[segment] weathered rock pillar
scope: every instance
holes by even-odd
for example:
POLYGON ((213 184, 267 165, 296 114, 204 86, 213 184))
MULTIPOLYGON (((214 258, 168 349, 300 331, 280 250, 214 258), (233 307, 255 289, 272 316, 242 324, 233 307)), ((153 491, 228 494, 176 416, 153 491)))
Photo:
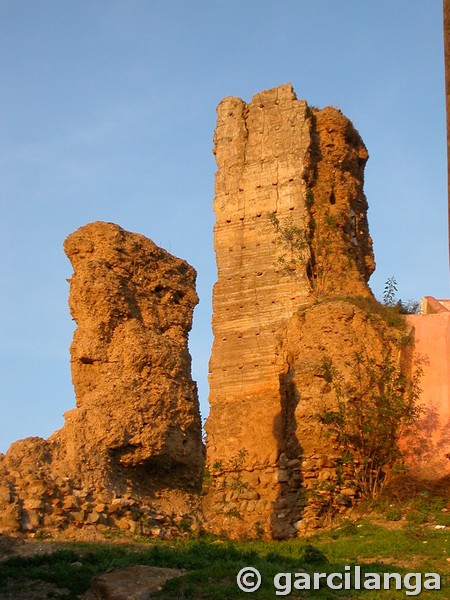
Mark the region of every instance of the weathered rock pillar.
MULTIPOLYGON (((236 534, 260 534, 283 538, 294 532, 282 516, 277 524, 273 523, 274 505, 279 506, 280 486, 287 476, 286 468, 298 466, 301 452, 293 419, 297 397, 289 372, 288 359, 280 354, 280 344, 287 325, 300 306, 330 294, 370 294, 367 281, 374 267, 366 216, 367 204, 362 190, 364 166, 368 155, 359 135, 348 119, 335 109, 314 110, 297 98, 290 84, 258 93, 249 104, 237 98, 226 98, 218 106, 214 148, 217 164, 214 207, 216 218, 214 233, 218 275, 213 294, 213 325, 214 341, 210 366, 210 415, 207 422, 207 453, 212 482, 205 506, 213 530, 236 534), (303 237, 301 253, 284 243, 269 215, 274 215, 284 232, 288 226, 303 237), (295 268, 289 272, 282 268, 280 260, 294 258, 295 268)), ((291 493, 298 496, 298 481, 291 493)))
POLYGON ((173 486, 177 485, 198 488, 202 477, 203 455, 200 418, 196 386, 191 377, 191 360, 187 345, 194 307, 198 301, 195 289, 195 271, 186 262, 171 255, 144 236, 128 232, 114 224, 97 222, 81 228, 67 238, 64 247, 74 269, 70 284, 69 307, 77 326, 71 346, 71 365, 77 408, 66 413, 66 425, 60 434, 71 433, 65 438, 66 462, 77 465, 83 452, 83 478, 98 480, 100 469, 116 489, 127 476, 127 469, 141 469, 141 475, 136 486, 159 486, 164 481, 173 486))
POLYGON ((105 525, 159 537, 169 537, 176 531, 177 523, 194 511, 197 519, 204 458, 196 384, 191 377, 191 361, 188 349, 188 336, 192 323, 193 310, 198 300, 195 288, 195 270, 184 261, 173 256, 142 235, 131 233, 112 223, 95 222, 80 228, 66 239, 64 248, 74 270, 70 283, 70 309, 77 326, 71 347, 71 367, 77 407, 65 413, 65 425, 48 439, 29 438, 15 442, 4 456, 0 454, 0 531, 36 531, 42 528, 105 525))

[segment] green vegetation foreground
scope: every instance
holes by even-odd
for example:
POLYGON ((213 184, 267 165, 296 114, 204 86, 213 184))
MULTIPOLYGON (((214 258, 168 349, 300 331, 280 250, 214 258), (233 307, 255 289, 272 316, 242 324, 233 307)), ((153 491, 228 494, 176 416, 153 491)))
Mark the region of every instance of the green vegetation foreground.
MULTIPOLYGON (((153 597, 164 599, 223 599, 251 597, 265 599, 277 597, 273 579, 277 573, 292 573, 293 581, 297 572, 344 573, 345 567, 361 566, 362 577, 367 573, 399 573, 403 576, 409 572, 422 573, 422 588, 425 573, 439 573, 441 577, 441 590, 421 591, 420 598, 450 599, 450 512, 442 512, 442 504, 428 497, 410 507, 384 504, 384 521, 376 524, 363 520, 348 523, 328 532, 305 539, 286 542, 266 542, 258 540, 236 542, 210 537, 174 542, 155 542, 137 538, 132 541, 119 540, 100 543, 65 542, 59 545, 60 549, 49 554, 26 557, 11 557, 0 564, 0 598, 33 598, 30 592, 39 580, 52 584, 59 590, 66 589, 66 595, 59 591, 35 598, 58 597, 73 600, 88 589, 92 577, 108 570, 139 564, 186 569, 186 575, 167 582, 161 592, 153 597), (240 568, 254 566, 262 575, 262 585, 258 591, 250 594, 240 591, 235 580, 240 568)), ((302 591, 293 589, 288 597, 303 598, 388 598, 404 598, 407 590, 395 591, 392 583, 390 591, 358 590, 332 590, 323 585, 321 590, 302 591)))

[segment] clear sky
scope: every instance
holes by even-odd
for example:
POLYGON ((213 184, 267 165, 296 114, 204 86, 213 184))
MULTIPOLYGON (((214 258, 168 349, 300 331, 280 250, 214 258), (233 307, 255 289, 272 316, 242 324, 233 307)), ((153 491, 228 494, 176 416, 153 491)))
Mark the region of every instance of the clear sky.
POLYGON ((236 95, 249 102, 256 92, 291 81, 298 96, 317 106, 336 105, 354 122, 369 150, 365 189, 369 204, 369 222, 378 266, 370 284, 378 297, 388 276, 396 276, 401 299, 418 299, 426 294, 449 298, 445 108, 441 0, 227 0, 0 0, 0 203, 0 451, 5 451, 13 440, 32 435, 47 436, 63 424, 62 413, 75 405, 69 365, 69 346, 74 326, 66 303, 71 266, 62 249, 63 238, 79 227, 94 220, 111 221, 146 236, 197 268, 199 301, 190 338, 194 378, 198 381, 203 415, 207 413, 207 366, 211 345, 211 289, 217 275, 212 242, 214 162, 212 144, 216 106, 224 96, 236 95))

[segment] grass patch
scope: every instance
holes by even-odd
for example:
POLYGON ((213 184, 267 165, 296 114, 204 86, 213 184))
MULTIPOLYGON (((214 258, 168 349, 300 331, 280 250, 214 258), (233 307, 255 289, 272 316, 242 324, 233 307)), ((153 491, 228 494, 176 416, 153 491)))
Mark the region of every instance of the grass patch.
MULTIPOLYGON (((13 557, 0 564, 0 592, 16 590, 19 598, 25 581, 40 580, 70 590, 69 600, 74 600, 88 589, 92 577, 111 569, 139 564, 187 569, 186 575, 168 582, 157 597, 163 599, 223 599, 242 598, 250 596, 237 588, 236 576, 242 567, 251 566, 257 568, 262 575, 262 587, 251 596, 261 599, 275 598, 274 578, 277 573, 319 572, 330 573, 337 572, 344 573, 345 566, 361 565, 362 573, 398 572, 404 575, 408 572, 437 572, 442 576, 442 591, 422 591, 420 597, 442 599, 450 597, 450 564, 447 559, 450 548, 450 531, 404 520, 400 529, 392 530, 388 525, 377 525, 365 521, 348 523, 328 532, 305 539, 282 542, 244 541, 232 542, 212 537, 186 541, 130 544, 66 542, 63 549, 50 554, 31 557, 13 557)), ((338 598, 405 598, 405 591, 332 590, 324 587, 319 590, 302 591, 293 589, 289 597, 333 599, 338 598)))
POLYGON ((406 323, 405 314, 400 304, 389 306, 380 302, 373 297, 344 295, 337 295, 335 296, 328 296, 322 299, 321 302, 343 301, 354 305, 361 309, 372 320, 379 318, 388 325, 402 331, 406 331, 406 323))

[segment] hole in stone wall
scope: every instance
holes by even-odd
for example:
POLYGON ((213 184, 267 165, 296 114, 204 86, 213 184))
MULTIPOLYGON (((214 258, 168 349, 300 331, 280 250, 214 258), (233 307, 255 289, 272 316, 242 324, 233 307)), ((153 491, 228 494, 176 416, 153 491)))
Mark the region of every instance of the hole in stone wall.
POLYGON ((79 359, 82 364, 93 364, 94 362, 95 361, 91 358, 85 357, 83 356, 79 359))
POLYGON ((185 296, 184 292, 180 291, 175 291, 172 296, 172 300, 174 303, 175 304, 180 304, 180 302, 184 297, 185 296))

